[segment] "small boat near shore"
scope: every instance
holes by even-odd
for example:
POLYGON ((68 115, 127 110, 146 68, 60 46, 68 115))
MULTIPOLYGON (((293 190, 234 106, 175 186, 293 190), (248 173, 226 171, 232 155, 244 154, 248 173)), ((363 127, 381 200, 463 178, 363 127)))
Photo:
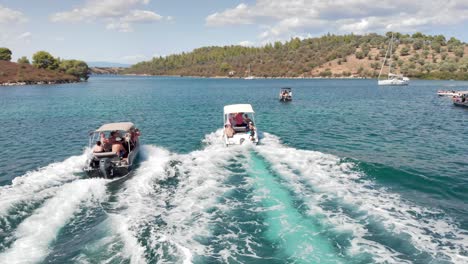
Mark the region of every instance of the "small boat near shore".
POLYGON ((438 90, 437 93, 438 96, 456 96, 460 93, 458 91, 452 90, 438 90))
POLYGON ((89 177, 112 178, 127 176, 134 166, 135 159, 139 151, 139 139, 140 131, 130 122, 121 122, 119 123, 108 123, 89 133, 89 146, 92 150, 87 160, 85 169, 84 170, 89 177), (108 137, 106 139, 106 133, 108 133, 108 137))
POLYGON ((453 96, 452 100, 454 105, 457 106, 468 107, 468 91, 459 91, 457 95, 453 96))
POLYGON ((255 112, 250 104, 236 104, 232 105, 228 105, 224 106, 224 122, 223 139, 226 146, 233 145, 241 145, 250 142, 256 144, 259 142, 258 136, 258 132, 255 126, 255 120, 254 116, 255 112))
POLYGON ((288 87, 280 88, 279 99, 281 102, 285 102, 292 101, 292 89, 288 87))

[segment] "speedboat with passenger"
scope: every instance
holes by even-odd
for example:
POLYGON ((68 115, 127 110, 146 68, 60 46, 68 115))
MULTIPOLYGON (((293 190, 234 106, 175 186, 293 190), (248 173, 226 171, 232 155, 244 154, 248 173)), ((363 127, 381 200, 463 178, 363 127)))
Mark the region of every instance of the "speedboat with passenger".
POLYGON ((288 87, 283 87, 285 88, 281 88, 279 95, 279 100, 283 102, 292 101, 292 89, 288 87))
POLYGON ((468 91, 459 91, 457 95, 455 95, 452 99, 453 103, 455 106, 459 106, 468 107, 468 91))
POLYGON ((140 131, 130 122, 121 122, 119 123, 108 123, 89 133, 89 146, 92 150, 88 157, 85 169, 84 170, 88 175, 90 177, 113 178, 125 176, 131 171, 134 166, 135 159, 139 151, 139 141, 140 131))
POLYGON ((224 130, 223 136, 224 142, 226 146, 233 145, 241 145, 250 142, 256 144, 259 142, 258 136, 258 132, 255 126, 254 110, 250 104, 235 104, 233 105, 228 105, 224 106, 224 130))

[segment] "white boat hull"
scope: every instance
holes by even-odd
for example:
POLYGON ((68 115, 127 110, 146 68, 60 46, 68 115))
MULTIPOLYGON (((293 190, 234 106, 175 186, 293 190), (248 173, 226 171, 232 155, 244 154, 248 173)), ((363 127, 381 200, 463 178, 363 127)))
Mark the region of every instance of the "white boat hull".
POLYGON ((409 84, 409 80, 391 79, 387 79, 389 80, 378 80, 378 85, 381 86, 405 86, 409 84))
POLYGON ((224 137, 224 142, 226 146, 233 145, 245 145, 250 143, 257 144, 258 142, 258 134, 256 130, 254 138, 252 139, 251 140, 250 133, 251 132, 238 132, 231 137, 229 138, 224 134, 223 139, 224 137))

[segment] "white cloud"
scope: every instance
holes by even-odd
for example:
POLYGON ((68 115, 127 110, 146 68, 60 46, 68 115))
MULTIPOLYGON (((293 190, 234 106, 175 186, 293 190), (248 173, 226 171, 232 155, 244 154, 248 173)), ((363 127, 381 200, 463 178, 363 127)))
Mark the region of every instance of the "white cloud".
POLYGON ((121 57, 120 60, 126 63, 134 63, 142 61, 147 59, 148 57, 144 55, 140 54, 135 54, 137 55, 129 55, 121 57))
POLYGON ((250 47, 254 46, 254 43, 250 41, 246 41, 248 40, 239 42, 239 45, 242 46, 246 47, 250 47))
POLYGON ((32 34, 29 32, 25 32, 21 34, 17 37, 17 38, 21 40, 29 40, 31 38, 32 34))
POLYGON ((161 20, 163 17, 155 12, 147 10, 134 9, 135 7, 148 4, 149 0, 103 0, 101 1, 88 1, 82 8, 75 8, 70 11, 61 12, 53 14, 50 18, 51 21, 56 22, 70 22, 102 20, 106 23, 106 28, 109 29, 125 32, 133 31, 132 24, 137 23, 149 23, 161 20))
POLYGON ((320 33, 324 32, 355 33, 384 32, 388 30, 388 25, 392 24, 392 29, 404 32, 412 32, 440 25, 453 25, 462 24, 468 20, 468 5, 466 0, 436 1, 426 0, 415 1, 399 0, 382 0, 378 2, 371 0, 332 0, 328 1, 316 0, 257 0, 254 4, 248 5, 242 3, 234 7, 220 12, 216 12, 206 17, 205 21, 208 26, 216 26, 250 24, 259 24, 263 29, 259 36, 261 40, 285 39, 295 35, 303 35, 311 32, 320 33))
POLYGON ((240 4, 233 9, 228 9, 221 13, 215 13, 207 17, 206 20, 207 25, 214 26, 219 26, 231 24, 249 24, 253 23, 253 19, 254 15, 249 7, 245 4, 240 4))
POLYGON ((23 13, 22 12, 10 9, 11 8, 4 7, 0 5, 0 24, 7 24, 18 23, 22 23, 27 21, 27 19, 23 13))

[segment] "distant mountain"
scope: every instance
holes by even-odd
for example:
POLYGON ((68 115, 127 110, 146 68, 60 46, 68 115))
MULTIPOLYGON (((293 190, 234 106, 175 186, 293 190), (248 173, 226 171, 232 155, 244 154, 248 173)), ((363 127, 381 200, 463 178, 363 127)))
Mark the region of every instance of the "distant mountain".
POLYGON ((92 62, 87 62, 88 66, 91 67, 99 67, 112 68, 119 67, 123 68, 127 68, 131 66, 131 64, 127 64, 111 62, 99 61, 90 61, 92 62))

